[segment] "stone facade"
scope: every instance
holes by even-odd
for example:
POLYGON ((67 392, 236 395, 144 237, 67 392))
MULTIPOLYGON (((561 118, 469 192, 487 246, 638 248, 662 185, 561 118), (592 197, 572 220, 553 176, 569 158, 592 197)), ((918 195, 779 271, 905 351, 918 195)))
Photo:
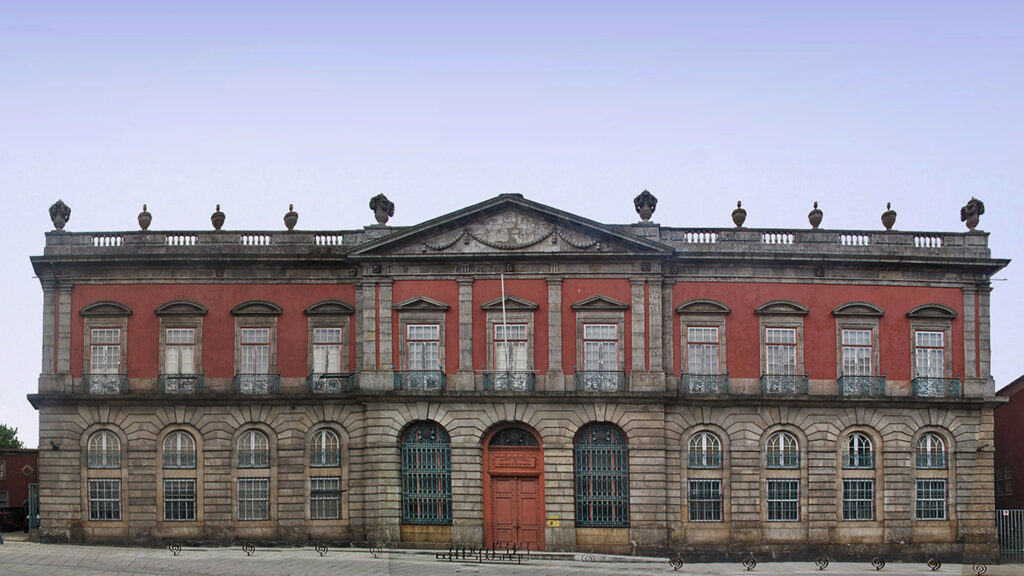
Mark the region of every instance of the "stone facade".
POLYGON ((682 553, 689 558, 732 559, 751 553, 776 557, 888 557, 990 560, 995 553, 992 463, 994 384, 989 373, 989 277, 1008 263, 990 257, 984 232, 954 233, 668 228, 646 221, 632 225, 604 225, 509 194, 412 227, 371 226, 355 231, 48 233, 45 252, 32 260, 44 292, 42 364, 38 393, 29 396, 41 417, 40 470, 41 536, 47 540, 101 542, 385 542, 410 546, 484 545, 511 538, 550 550, 682 553), (428 463, 409 433, 420 423, 439 426, 447 444, 428 463), (196 462, 168 464, 168 437, 187 432, 196 462), (250 431, 267 440, 258 465, 242 464, 250 431), (796 442, 785 464, 775 467, 772 443, 779 432, 796 442), (598 428, 625 440, 591 447, 580 438, 598 428), (314 454, 326 430, 338 459, 325 466, 314 454), (515 446, 496 443, 498 431, 524 432, 533 442, 515 446), (98 460, 97 432, 111 432, 111 460, 98 460), (697 455, 692 439, 708 432, 721 446, 697 455), (940 442, 942 462, 922 459, 922 445, 940 442), (866 454, 850 455, 853 434, 871 444, 866 454), (623 454, 609 469, 587 463, 623 454), (325 478, 339 487, 320 492, 313 483, 325 478), (699 485, 719 490, 706 498, 693 495, 699 485), (792 487, 791 498, 768 492, 792 487), (415 499, 425 485, 432 501, 415 499))

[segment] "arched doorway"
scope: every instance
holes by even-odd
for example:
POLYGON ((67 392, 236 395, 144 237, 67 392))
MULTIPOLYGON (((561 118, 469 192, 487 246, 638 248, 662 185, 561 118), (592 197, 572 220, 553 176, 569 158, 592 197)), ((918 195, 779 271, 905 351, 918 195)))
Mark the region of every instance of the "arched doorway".
POLYGON ((521 423, 497 427, 484 437, 483 467, 485 546, 504 546, 511 544, 521 547, 529 546, 529 550, 543 550, 545 522, 544 501, 544 474, 543 451, 536 433, 521 423))

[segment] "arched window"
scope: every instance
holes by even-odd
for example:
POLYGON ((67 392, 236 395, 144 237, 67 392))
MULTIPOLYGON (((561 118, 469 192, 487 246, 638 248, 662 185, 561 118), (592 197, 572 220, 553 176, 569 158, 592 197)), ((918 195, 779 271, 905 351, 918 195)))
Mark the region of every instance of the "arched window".
POLYGON ((795 436, 787 432, 782 431, 772 434, 768 439, 766 445, 766 468, 799 468, 800 464, 800 455, 798 442, 795 436))
POLYGON ((435 422, 419 422, 409 427, 403 435, 401 444, 402 504, 402 523, 409 524, 452 525, 452 487, 450 437, 444 428, 435 422))
POLYGON ((338 435, 333 431, 329 429, 320 429, 315 433, 311 439, 309 448, 310 466, 315 467, 336 467, 340 466, 340 444, 338 435))
POLYGON ((843 453, 843 467, 850 469, 870 469, 874 467, 874 456, 872 443, 869 437, 862 433, 856 432, 851 434, 847 437, 845 449, 843 453))
POLYGON ((939 434, 932 433, 925 433, 918 441, 916 451, 916 467, 919 469, 944 469, 947 467, 945 443, 939 434))
POLYGON ((629 527, 629 496, 628 447, 625 435, 618 427, 607 423, 593 423, 584 427, 578 432, 574 441, 575 513, 576 527, 629 527))
POLYGON ((722 464, 722 449, 720 439, 714 434, 707 431, 703 431, 695 434, 691 437, 689 444, 689 468, 720 468, 722 464))
POLYGON ((121 467, 121 448, 120 441, 116 434, 110 431, 102 430, 92 435, 89 439, 87 452, 88 468, 116 469, 121 467))
POLYGON ((269 442, 265 434, 258 430, 248 430, 239 437, 237 445, 237 462, 239 468, 268 468, 270 464, 269 442))
POLYGON ((190 469, 196 467, 196 446, 194 438, 188 433, 183 431, 175 431, 166 436, 163 443, 163 467, 166 469, 190 469))

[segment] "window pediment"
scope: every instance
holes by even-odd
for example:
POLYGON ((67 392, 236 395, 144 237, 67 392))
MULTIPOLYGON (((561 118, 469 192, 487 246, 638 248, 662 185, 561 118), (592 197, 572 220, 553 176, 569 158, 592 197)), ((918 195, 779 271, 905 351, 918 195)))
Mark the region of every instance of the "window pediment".
POLYGON ((715 300, 714 299, 695 299, 684 303, 678 306, 675 310, 678 314, 719 314, 726 315, 731 312, 731 308, 724 304, 715 300))
POLYGON ((208 312, 207 308, 195 302, 186 300, 176 300, 165 303, 154 310, 157 316, 205 316, 208 312))
POLYGON ((835 316, 849 316, 872 317, 879 317, 884 315, 884 311, 882 308, 870 303, 862 301, 853 301, 841 305, 835 308, 831 313, 835 316))
POLYGON ((625 310, 629 308, 629 304, 611 298, 604 295, 599 294, 571 304, 572 310, 625 310))
MULTIPOLYGON (((504 307, 506 310, 519 311, 532 311, 537 309, 538 305, 532 302, 513 296, 506 296, 504 299, 504 307)), ((481 305, 481 309, 489 311, 501 311, 503 299, 497 298, 481 305)))
POLYGON ((263 300, 251 300, 242 303, 236 306, 231 310, 231 314, 235 316, 277 316, 283 314, 283 309, 279 306, 271 302, 263 300))
POLYGON ((959 315, 956 311, 944 305, 933 303, 930 303, 918 306, 909 311, 906 315, 909 318, 933 319, 950 320, 954 319, 959 315))
POLYGON ((133 311, 127 306, 118 302, 112 301, 97 301, 80 309, 80 315, 84 317, 124 317, 132 315, 133 311))
POLYGON ((760 316, 765 315, 781 315, 804 316, 808 314, 809 310, 804 306, 794 301, 780 299, 767 302, 755 309, 755 314, 760 316))
POLYGON ((317 315, 350 315, 354 314, 355 310, 353 306, 343 301, 331 299, 318 302, 310 306, 305 310, 305 314, 310 316, 317 315))
POLYGON ((441 312, 449 310, 450 306, 442 302, 423 296, 417 296, 408 299, 394 305, 394 309, 400 311, 428 311, 441 312))

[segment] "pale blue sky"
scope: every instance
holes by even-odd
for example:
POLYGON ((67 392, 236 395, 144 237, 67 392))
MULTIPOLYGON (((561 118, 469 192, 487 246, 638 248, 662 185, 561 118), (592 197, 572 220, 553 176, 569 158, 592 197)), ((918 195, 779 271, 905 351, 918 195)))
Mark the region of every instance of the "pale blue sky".
MULTIPOLYGON (((35 389, 40 363, 41 293, 27 256, 41 253, 49 220, 45 209, 59 197, 72 207, 71 231, 136 229, 135 216, 145 202, 154 216, 153 229, 207 229, 215 202, 227 212, 227 229, 280 229, 288 204, 294 202, 303 229, 357 228, 374 222, 366 200, 383 191, 397 204, 393 225, 409 225, 508 191, 609 224, 635 222, 631 198, 646 187, 661 199, 654 219, 664 225, 726 227, 736 200, 743 200, 751 227, 803 227, 814 200, 825 210, 823 227, 877 229, 887 201, 898 211, 897 229, 960 231, 959 208, 973 195, 985 201, 988 213, 981 219, 996 257, 1017 258, 1024 243, 1021 144, 1024 139, 1024 2, 520 2, 499 4, 486 2, 0 2, 0 195, 9 214, 0 235, 9 262, 0 286, 9 303, 0 312, 6 336, 0 355, 5 374, 0 420, 19 427, 27 444, 37 442, 37 415, 23 398, 35 389)), ((1024 274, 1013 265, 993 285, 993 371, 999 387, 1024 373, 1023 340, 1013 328, 1024 312, 1024 274)))

